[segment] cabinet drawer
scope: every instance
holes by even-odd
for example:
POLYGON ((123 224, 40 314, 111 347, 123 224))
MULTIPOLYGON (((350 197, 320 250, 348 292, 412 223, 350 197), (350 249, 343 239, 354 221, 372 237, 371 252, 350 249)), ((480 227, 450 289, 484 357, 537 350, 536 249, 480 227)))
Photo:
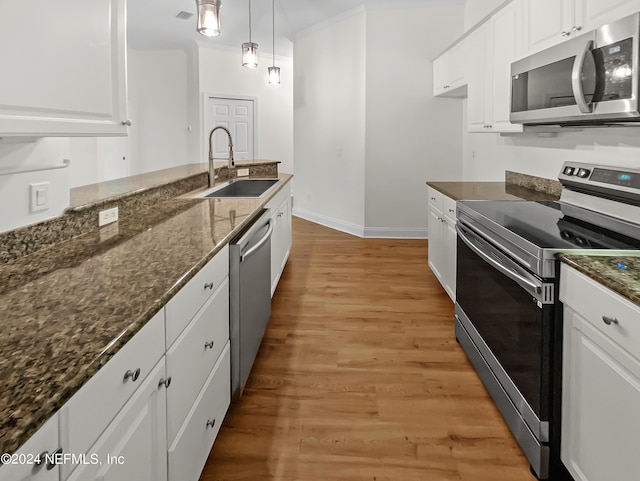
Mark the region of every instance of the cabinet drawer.
POLYGON ((454 220, 457 218, 456 211, 456 201, 448 197, 443 195, 442 197, 443 201, 443 214, 449 217, 454 220))
POLYGON ((175 441, 171 444, 168 453, 169 481, 197 481, 200 475, 228 408, 230 403, 230 353, 229 342, 225 348, 193 406, 175 441))
MULTIPOLYGON (((110 360, 60 409, 61 444, 65 452, 75 454, 87 453, 89 449, 116 415, 145 379, 164 354, 164 310, 161 310, 110 360), (137 373, 139 368, 139 374, 135 381, 131 377, 125 378, 126 372, 137 373)), ((70 464, 61 465, 62 479, 65 479, 74 467, 70 464)))
POLYGON ((229 338, 229 283, 226 279, 213 296, 196 316, 167 353, 167 374, 172 380, 171 389, 168 390, 168 436, 169 442, 173 441, 200 391, 206 381, 229 338))
POLYGON ((58 417, 54 415, 14 454, 18 456, 15 460, 16 464, 11 463, 9 464, 0 465, 0 481, 58 481, 59 477, 58 467, 54 466, 48 466, 52 469, 47 469, 47 460, 45 457, 42 463, 36 466, 32 461, 31 456, 44 453, 52 454, 59 448, 58 433, 58 417))
POLYGON ((166 314, 166 349, 172 345, 194 316, 202 307, 228 275, 229 271, 229 251, 227 245, 220 251, 168 302, 165 308, 166 314))
POLYGON ((638 359, 640 359, 640 308, 629 301, 579 272, 563 264, 561 268, 561 277, 560 300, 584 318, 610 339, 638 359), (606 324, 604 320, 604 316, 617 319, 617 323, 606 324))
POLYGON ((443 194, 431 187, 428 187, 428 201, 429 205, 434 207, 441 211, 442 211, 443 207, 443 194))

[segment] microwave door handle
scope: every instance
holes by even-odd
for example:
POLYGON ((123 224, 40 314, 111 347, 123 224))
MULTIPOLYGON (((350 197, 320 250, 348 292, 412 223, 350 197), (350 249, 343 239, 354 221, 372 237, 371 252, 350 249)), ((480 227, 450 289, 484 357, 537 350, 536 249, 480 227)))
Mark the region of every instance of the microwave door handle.
POLYGON ((573 66, 572 73, 572 87, 574 96, 580 112, 587 114, 592 112, 592 103, 587 103, 582 86, 582 72, 585 60, 590 51, 593 46, 593 40, 589 40, 584 43, 583 47, 576 56, 573 66))
POLYGON ((524 289, 532 294, 540 301, 543 288, 542 284, 534 283, 505 266, 499 262, 490 255, 486 253, 469 238, 468 234, 458 222, 456 228, 457 233, 461 240, 475 253, 487 263, 517 283, 524 289))

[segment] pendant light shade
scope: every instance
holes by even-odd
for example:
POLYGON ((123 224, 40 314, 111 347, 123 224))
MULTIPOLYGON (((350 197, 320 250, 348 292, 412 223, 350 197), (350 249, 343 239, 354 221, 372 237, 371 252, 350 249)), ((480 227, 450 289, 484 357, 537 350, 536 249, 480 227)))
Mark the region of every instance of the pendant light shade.
POLYGON ((249 42, 242 43, 242 63, 243 67, 252 68, 257 68, 258 64, 258 44, 253 42, 251 38, 252 25, 251 20, 252 20, 251 13, 251 0, 249 0, 249 42))
POLYGON ((220 16, 221 0, 196 0, 198 9, 197 16, 197 30, 200 34, 211 37, 220 35, 220 16))
POLYGON ((278 67, 273 66, 268 68, 269 84, 280 84, 280 68, 278 67))
POLYGON ((272 66, 268 68, 268 72, 269 84, 280 84, 280 68, 275 66, 275 0, 272 0, 272 49, 273 61, 272 66))

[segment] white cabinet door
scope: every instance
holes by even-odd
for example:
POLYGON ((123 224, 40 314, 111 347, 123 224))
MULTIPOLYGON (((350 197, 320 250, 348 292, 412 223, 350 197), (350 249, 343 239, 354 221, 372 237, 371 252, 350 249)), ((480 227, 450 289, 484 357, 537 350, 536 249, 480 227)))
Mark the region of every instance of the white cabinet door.
POLYGON ((23 0, 1 0, 0 5, 0 57, 2 61, 2 74, 0 78, 0 136, 78 136, 127 135, 125 0, 34 0, 27 2, 23 0))
POLYGON ((121 481, 125 480, 148 481, 167 481, 166 392, 165 386, 159 383, 165 379, 165 361, 163 357, 148 377, 91 449, 87 457, 87 463, 80 466, 71 474, 69 481, 121 481))
POLYGON ((271 210, 271 220, 273 227, 273 231, 271 239, 271 297, 273 295, 285 266, 289 256, 292 243, 291 202, 291 187, 289 182, 272 198, 268 201, 266 208, 271 210))
POLYGON ((640 459, 638 455, 640 447, 640 362, 614 343, 587 321, 570 309, 565 309, 564 320, 563 387, 563 409, 561 455, 563 462, 576 481, 636 481, 640 472, 640 459))
POLYGON ((488 41, 489 29, 489 25, 485 24, 472 33, 467 39, 468 48, 467 53, 468 58, 467 62, 468 92, 467 125, 468 132, 486 132, 488 124, 486 119, 491 114, 487 111, 490 105, 487 101, 487 83, 486 79, 490 54, 488 41))
POLYGON ((575 23, 575 27, 581 27, 581 31, 587 31, 605 25, 623 17, 630 15, 640 10, 640 0, 576 0, 575 23))
POLYGON ((510 104, 510 85, 511 81, 510 68, 511 62, 515 60, 521 50, 517 33, 520 20, 521 5, 516 2, 508 5, 499 11, 482 27, 469 37, 468 61, 469 69, 467 128, 468 132, 518 132, 523 130, 523 126, 509 122, 510 104))
POLYGON ((55 463, 54 453, 58 450, 59 445, 58 438, 58 416, 54 415, 15 453, 9 453, 13 455, 11 460, 7 463, 0 466, 0 481, 58 481, 59 477, 59 470, 55 463), (39 459, 33 459, 33 455, 39 455, 45 453, 51 457, 47 458, 46 456, 39 459))
POLYGON ((572 29, 575 24, 574 20, 575 16, 575 0, 523 0, 525 8, 524 15, 525 22, 524 27, 525 49, 527 55, 539 51, 557 44, 563 41, 572 35, 572 29))
POLYGON ((521 49, 519 43, 518 27, 520 23, 519 6, 514 3, 503 8, 492 18, 490 30, 492 36, 489 46, 492 56, 492 62, 489 68, 490 72, 486 77, 490 90, 488 97, 492 103, 490 111, 491 117, 488 123, 490 131, 499 132, 520 132, 524 130, 522 124, 512 124, 509 119, 510 113, 511 91, 511 64, 518 56, 521 49))
POLYGON ((434 96, 448 97, 453 98, 462 98, 466 97, 467 91, 466 87, 467 83, 465 75, 465 41, 463 40, 441 55, 433 61, 433 92, 434 96))

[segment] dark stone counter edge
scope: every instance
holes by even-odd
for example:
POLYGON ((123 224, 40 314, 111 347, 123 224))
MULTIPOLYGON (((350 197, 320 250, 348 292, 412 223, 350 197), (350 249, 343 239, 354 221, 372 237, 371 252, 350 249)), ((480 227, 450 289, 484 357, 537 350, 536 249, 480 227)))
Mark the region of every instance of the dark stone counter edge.
MULTIPOLYGON (((580 262, 579 257, 588 257, 586 256, 576 256, 576 254, 564 254, 560 253, 558 257, 560 261, 568 265, 612 291, 640 307, 640 297, 637 292, 632 290, 625 284, 617 281, 608 276, 603 275, 599 270, 591 268, 584 263, 580 262)), ((638 253, 640 256, 640 251, 638 253)))
MULTIPOLYGON (((34 434, 94 375, 130 340, 177 294, 180 289, 184 286, 221 250, 247 225, 263 212, 265 205, 290 181, 293 176, 286 176, 282 184, 271 192, 250 215, 239 224, 205 256, 174 283, 170 290, 157 300, 141 315, 119 334, 116 341, 111 344, 108 350, 103 351, 95 360, 67 383, 65 388, 60 391, 56 399, 51 400, 53 408, 34 414, 33 424, 21 434, 13 438, 14 442, 4 446, 4 452, 12 453, 18 450, 34 434)), ((209 199, 194 199, 194 202, 209 202, 209 199)))

